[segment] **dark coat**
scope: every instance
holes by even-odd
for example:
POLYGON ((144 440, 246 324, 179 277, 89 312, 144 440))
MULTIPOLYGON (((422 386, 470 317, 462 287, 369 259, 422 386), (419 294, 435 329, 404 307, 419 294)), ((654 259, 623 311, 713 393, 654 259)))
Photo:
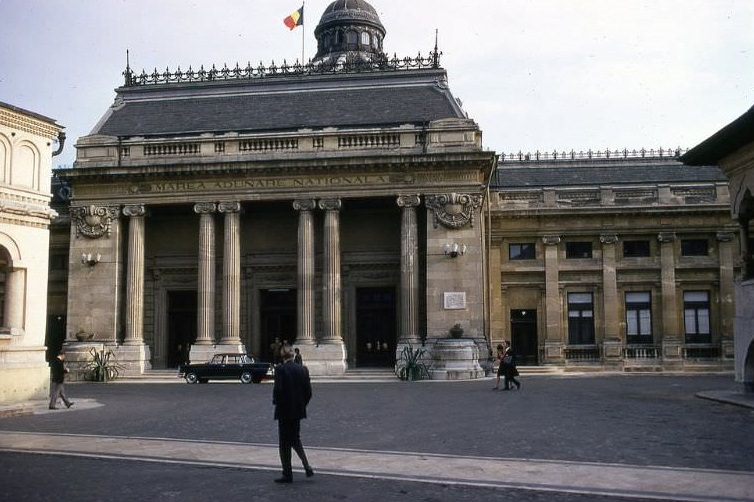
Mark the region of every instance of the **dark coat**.
POLYGON ((56 357, 50 362, 51 376, 52 382, 60 384, 64 382, 65 374, 67 371, 65 368, 63 361, 56 357))
POLYGON ((274 419, 279 420, 298 420, 306 418, 306 408, 312 396, 311 384, 308 369, 304 366, 296 364, 291 359, 275 367, 273 395, 273 403, 275 407, 274 419))

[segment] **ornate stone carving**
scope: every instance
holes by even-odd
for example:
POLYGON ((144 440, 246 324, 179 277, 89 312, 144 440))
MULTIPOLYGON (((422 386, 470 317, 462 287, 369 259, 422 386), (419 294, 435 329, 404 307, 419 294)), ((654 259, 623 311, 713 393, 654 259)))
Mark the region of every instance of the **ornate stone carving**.
POLYGON ((218 212, 223 213, 235 213, 240 212, 241 207, 239 201, 228 201, 224 202, 218 202, 217 207, 218 212))
POLYGON ((733 232, 719 231, 721 232, 717 232, 716 237, 717 241, 722 242, 729 242, 733 240, 735 236, 733 232))
POLYGON ((603 244, 614 244, 618 242, 618 238, 617 234, 611 233, 605 233, 607 234, 602 234, 600 237, 600 242, 603 244))
POLYGON ((325 210, 340 210, 342 206, 341 199, 321 199, 318 204, 320 209, 325 210))
POLYGON ((426 198, 426 207, 434 212, 434 224, 435 228, 440 224, 451 229, 457 229, 465 226, 469 224, 473 227, 474 210, 481 205, 481 195, 452 193, 448 194, 430 195, 426 198))
POLYGON ((216 204, 211 202, 199 202, 194 205, 194 212, 198 214, 203 214, 214 213, 217 208, 216 204))
POLYGON ((146 211, 144 205, 128 205, 124 206, 122 211, 124 216, 130 216, 128 217, 137 216, 144 216, 146 211))
POLYGON ((118 217, 118 208, 116 207, 90 205, 88 206, 71 207, 70 212, 72 220, 76 227, 77 235, 82 235, 88 238, 93 239, 110 236, 112 220, 118 217))
POLYGON ((421 201, 420 196, 415 194, 409 195, 399 195, 397 198, 397 205, 400 207, 415 207, 419 206, 421 201))
POLYGON ((542 242, 546 245, 551 246, 558 245, 561 241, 561 237, 557 235, 547 235, 542 237, 542 242))
POLYGON ((676 237, 675 233, 671 232, 660 232, 658 235, 658 242, 663 243, 671 243, 675 241, 676 237))
POLYGON ((304 210, 305 211, 310 211, 316 209, 316 201, 312 199, 298 199, 293 201, 293 206, 295 210, 300 211, 304 210))

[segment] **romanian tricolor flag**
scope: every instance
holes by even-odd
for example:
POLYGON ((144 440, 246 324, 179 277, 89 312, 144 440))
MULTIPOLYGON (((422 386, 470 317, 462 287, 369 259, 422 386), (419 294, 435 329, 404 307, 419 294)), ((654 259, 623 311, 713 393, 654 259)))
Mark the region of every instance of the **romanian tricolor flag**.
POLYGON ((295 29, 298 26, 303 25, 304 19, 304 6, 295 11, 284 19, 284 24, 291 30, 295 29))

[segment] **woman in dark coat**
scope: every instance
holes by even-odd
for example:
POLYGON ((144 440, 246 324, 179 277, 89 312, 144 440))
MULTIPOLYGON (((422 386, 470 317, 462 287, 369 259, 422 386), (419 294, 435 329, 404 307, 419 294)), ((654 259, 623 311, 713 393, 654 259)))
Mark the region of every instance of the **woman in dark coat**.
POLYGON ((510 382, 516 385, 517 390, 521 388, 521 382, 515 378, 520 375, 516 367, 515 354, 510 347, 510 343, 506 341, 504 355, 501 362, 501 366, 503 366, 504 384, 504 390, 510 390, 510 382))

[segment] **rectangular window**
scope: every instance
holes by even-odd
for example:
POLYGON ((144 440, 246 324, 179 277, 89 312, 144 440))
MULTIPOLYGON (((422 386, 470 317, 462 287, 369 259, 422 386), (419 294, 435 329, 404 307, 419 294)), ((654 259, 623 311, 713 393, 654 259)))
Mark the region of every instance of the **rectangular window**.
POLYGON ((627 344, 652 344, 651 300, 651 294, 648 292, 630 292, 625 294, 626 328, 627 344))
POLYGON ((567 297, 568 301, 568 319, 569 345, 589 345, 595 343, 594 332, 594 321, 593 298, 592 293, 569 293, 567 297))
POLYGON ((566 242, 566 259, 587 259, 592 258, 592 242, 566 242))
POLYGON ((535 244, 531 243, 513 243, 509 245, 509 260, 532 260, 536 258, 536 249, 535 244))
POLYGON ((650 242, 647 240, 627 240, 623 242, 623 254, 624 258, 650 257, 650 242))
POLYGON ((685 339, 686 343, 711 343, 711 338, 710 304, 709 292, 705 291, 686 291, 684 294, 684 317, 685 339))
POLYGON ((681 252, 682 256, 708 256, 708 241, 705 239, 681 239, 681 252))

